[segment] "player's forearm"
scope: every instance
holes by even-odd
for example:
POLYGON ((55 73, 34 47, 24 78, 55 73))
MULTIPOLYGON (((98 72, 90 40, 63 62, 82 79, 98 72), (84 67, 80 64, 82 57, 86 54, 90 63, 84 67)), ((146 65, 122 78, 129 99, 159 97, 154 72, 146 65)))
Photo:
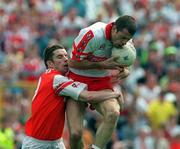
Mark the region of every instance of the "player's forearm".
POLYGON ((77 69, 102 69, 103 67, 103 63, 101 62, 91 62, 86 60, 78 61, 80 62, 76 61, 75 61, 71 59, 67 61, 69 62, 68 63, 69 67, 77 69))
POLYGON ((120 95, 121 94, 110 91, 83 91, 80 95, 80 100, 88 102, 92 102, 95 103, 110 99, 119 97, 120 95))
POLYGON ((91 62, 86 60, 78 61, 80 62, 76 61, 70 59, 68 62, 69 67, 79 69, 116 69, 120 67, 124 67, 124 65, 122 65, 117 62, 116 61, 117 57, 113 57, 109 58, 103 61, 97 62, 91 62))

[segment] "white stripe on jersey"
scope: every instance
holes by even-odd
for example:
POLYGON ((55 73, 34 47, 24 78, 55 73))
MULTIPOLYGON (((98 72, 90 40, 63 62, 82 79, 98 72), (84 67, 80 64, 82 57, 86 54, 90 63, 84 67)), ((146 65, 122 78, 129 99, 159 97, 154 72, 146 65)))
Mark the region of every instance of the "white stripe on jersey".
POLYGON ((68 79, 67 77, 60 75, 56 75, 54 76, 53 87, 54 89, 58 87, 59 85, 64 83, 67 82, 72 81, 72 79, 68 79))

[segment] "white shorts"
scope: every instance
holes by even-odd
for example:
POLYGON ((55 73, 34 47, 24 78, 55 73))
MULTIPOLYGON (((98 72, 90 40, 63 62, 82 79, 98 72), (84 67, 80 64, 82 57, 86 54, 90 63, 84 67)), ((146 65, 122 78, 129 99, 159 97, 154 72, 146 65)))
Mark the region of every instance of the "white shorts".
POLYGON ((54 141, 46 141, 40 140, 27 136, 26 136, 23 141, 22 148, 20 149, 66 149, 64 143, 63 144, 63 139, 59 139, 54 141))

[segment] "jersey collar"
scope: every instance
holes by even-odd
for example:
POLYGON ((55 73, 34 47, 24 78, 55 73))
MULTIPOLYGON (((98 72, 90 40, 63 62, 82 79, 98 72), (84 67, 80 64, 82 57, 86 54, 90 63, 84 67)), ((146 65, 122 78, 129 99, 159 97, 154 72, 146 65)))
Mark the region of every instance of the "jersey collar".
POLYGON ((61 74, 61 72, 57 70, 50 68, 45 70, 47 71, 45 72, 50 72, 58 74, 61 74))
POLYGON ((111 38, 111 30, 114 23, 115 22, 110 22, 112 23, 107 24, 105 28, 105 36, 107 40, 110 40, 111 38))

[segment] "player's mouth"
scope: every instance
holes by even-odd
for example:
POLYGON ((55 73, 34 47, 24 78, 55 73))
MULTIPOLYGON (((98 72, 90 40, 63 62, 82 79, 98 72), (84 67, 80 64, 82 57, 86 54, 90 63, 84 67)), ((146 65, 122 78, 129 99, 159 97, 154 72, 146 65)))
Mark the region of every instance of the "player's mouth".
POLYGON ((68 64, 65 64, 64 67, 67 68, 68 68, 68 64))
POLYGON ((117 47, 115 48, 122 48, 123 45, 117 44, 113 46, 117 47))

